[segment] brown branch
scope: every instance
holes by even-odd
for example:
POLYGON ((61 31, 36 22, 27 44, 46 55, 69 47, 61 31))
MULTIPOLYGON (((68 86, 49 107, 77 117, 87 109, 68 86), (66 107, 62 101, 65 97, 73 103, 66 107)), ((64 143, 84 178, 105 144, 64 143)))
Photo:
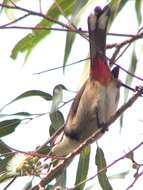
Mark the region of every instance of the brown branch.
MULTIPOLYGON (((46 185, 46 181, 53 176, 54 176, 55 173, 64 166, 65 166, 68 161, 70 160, 76 155, 81 152, 82 149, 89 144, 91 144, 94 140, 95 139, 102 133, 103 133, 103 129, 101 126, 101 128, 97 130, 94 134, 87 139, 75 150, 70 154, 67 156, 66 156, 64 160, 60 161, 60 163, 56 165, 52 170, 47 173, 46 177, 44 177, 41 181, 39 185, 42 187, 46 185)), ((132 105, 138 98, 139 97, 142 95, 143 91, 143 89, 142 88, 138 88, 138 90, 135 95, 134 95, 129 99, 127 103, 126 103, 119 109, 118 110, 114 116, 112 116, 110 120, 105 124, 103 124, 103 126, 105 130, 108 129, 108 128, 117 118, 121 116, 123 112, 131 106, 132 106, 132 105)), ((33 190, 37 189, 37 187, 39 186, 36 186, 31 189, 33 190)))

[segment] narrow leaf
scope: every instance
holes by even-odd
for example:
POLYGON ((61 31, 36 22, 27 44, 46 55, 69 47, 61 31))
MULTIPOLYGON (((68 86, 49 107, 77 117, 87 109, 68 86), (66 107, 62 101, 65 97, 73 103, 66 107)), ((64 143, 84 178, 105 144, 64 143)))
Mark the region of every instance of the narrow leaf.
MULTIPOLYGON (((56 23, 52 22, 51 22, 46 19, 42 19, 41 22, 38 23, 32 31, 32 32, 27 35, 16 44, 11 53, 11 57, 15 60, 20 52, 25 53, 25 60, 26 60, 35 46, 51 32, 50 30, 36 30, 36 28, 43 27, 48 27, 48 28, 52 27, 52 25, 56 23)), ((73 6, 75 2, 75 0, 71 1, 63 0, 57 0, 57 2, 62 9, 68 17, 68 15, 70 15, 73 9, 73 6)), ((58 19, 61 14, 61 13, 57 7, 56 3, 53 3, 47 12, 45 16, 58 20, 58 19)))
POLYGON ((112 187, 110 183, 109 182, 108 178, 106 174, 107 171, 106 166, 106 161, 104 155, 104 153, 102 149, 98 147, 96 152, 96 156, 95 160, 96 162, 98 174, 98 178, 100 185, 101 186, 103 190, 112 190, 112 187))
MULTIPOLYGON (((88 172, 89 166, 89 162, 91 149, 90 146, 88 146, 84 148, 81 153, 80 156, 79 160, 78 165, 76 176, 76 179, 75 186, 77 185, 84 180, 86 180, 88 172)), ((76 187, 76 190, 83 190, 85 185, 85 182, 80 185, 81 186, 76 187)))
MULTIPOLYGON (((76 3, 75 4, 73 10, 72 15, 70 20, 72 24, 76 25, 78 24, 80 20, 80 15, 81 17, 80 13, 81 9, 86 5, 88 1, 86 0, 78 0, 74 2, 76 3)), ((76 35, 76 33, 74 32, 67 32, 65 47, 64 58, 63 68, 65 68, 66 63, 68 58, 71 51, 72 46, 74 42, 76 35)))
POLYGON ((10 119, 12 120, 8 120, 2 121, 0 123, 0 137, 2 137, 8 135, 13 132, 14 132, 16 128, 21 122, 21 120, 19 119, 10 119))
POLYGON ((141 10, 142 0, 135 0, 135 7, 137 19, 139 26, 141 23, 142 19, 142 15, 141 10))
POLYGON ((34 96, 40 96, 40 97, 45 99, 46 100, 52 100, 52 96, 48 93, 38 90, 29 90, 31 91, 27 91, 23 93, 10 102, 4 106, 2 107, 0 111, 1 111, 7 106, 14 102, 23 98, 34 96))
POLYGON ((17 115, 20 116, 30 116, 32 115, 28 112, 19 112, 15 113, 9 115, 11 116, 17 115))

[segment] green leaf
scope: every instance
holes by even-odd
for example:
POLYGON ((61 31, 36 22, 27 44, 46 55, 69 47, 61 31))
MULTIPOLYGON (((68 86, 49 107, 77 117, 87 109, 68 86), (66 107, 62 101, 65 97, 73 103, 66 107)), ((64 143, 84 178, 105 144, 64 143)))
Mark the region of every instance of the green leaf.
MULTIPOLYGON (((11 53, 11 57, 14 59, 16 59, 19 53, 25 53, 25 60, 27 59, 31 52, 34 47, 52 31, 48 30, 36 30, 36 28, 41 27, 53 27, 51 26, 55 23, 53 22, 51 22, 46 19, 42 19, 41 22, 40 22, 36 25, 34 30, 32 30, 32 33, 30 33, 27 35, 16 44, 11 53)), ((75 0, 71 1, 63 0, 57 0, 57 2, 58 4, 67 16, 70 15, 73 9, 75 2, 75 0)), ((61 15, 61 13, 58 8, 56 4, 57 3, 53 3, 52 5, 47 12, 46 15, 48 17, 58 20, 59 16, 61 15)))
MULTIPOLYGON (((135 48, 134 48, 132 53, 131 62, 129 66, 128 71, 132 73, 133 75, 135 73, 137 66, 137 59, 136 55, 135 48)), ((132 76, 128 74, 126 78, 126 79, 125 83, 129 86, 131 86, 133 79, 133 77, 132 76)), ((124 104, 127 100, 129 95, 129 89, 128 88, 124 88, 124 104)), ((124 115, 123 113, 120 119, 120 128, 124 127, 123 126, 123 119, 124 115)))
POLYGON ((5 120, 0 122, 0 137, 2 137, 8 135, 13 132, 14 132, 16 128, 21 122, 21 120, 19 119, 13 119, 9 120, 5 120))
POLYGON ((95 159, 97 167, 98 174, 98 178, 100 185, 101 186, 103 190, 112 190, 112 187, 110 183, 109 182, 108 178, 106 174, 107 171, 106 166, 106 161, 105 159, 103 150, 99 147, 98 146, 96 153, 96 157, 95 159))
POLYGON ((38 90, 29 90, 31 91, 27 91, 23 93, 10 102, 4 106, 2 107, 0 111, 1 111, 7 106, 14 102, 23 98, 34 96, 39 96, 45 99, 46 100, 52 100, 52 96, 48 93, 38 90))
MULTIPOLYGON (((81 9, 86 5, 88 1, 86 0, 76 0, 73 10, 72 15, 70 20, 72 24, 77 25, 79 23, 81 14, 80 13, 81 9)), ((66 63, 68 58, 71 51, 72 46, 76 36, 76 33, 74 32, 67 32, 66 39, 65 47, 64 60, 63 66, 65 66, 62 68, 65 68, 66 63)))
MULTIPOLYGON (((84 148, 80 154, 80 158, 78 163, 78 167, 76 175, 76 179, 75 186, 84 180, 86 180, 88 172, 89 166, 89 162, 91 149, 90 146, 88 146, 84 148)), ((84 189, 85 183, 87 182, 85 182, 83 183, 79 186, 74 189, 79 190, 80 190, 84 189)))
POLYGON ((22 116, 30 116, 32 115, 28 112, 16 112, 18 113, 14 113, 9 116, 11 116, 15 115, 22 116))
POLYGON ((63 114, 59 111, 55 111, 57 112, 50 113, 51 126, 50 127, 50 135, 51 135, 60 127, 64 124, 64 119, 63 114))
POLYGON ((142 8, 141 10, 142 0, 135 0, 135 7, 137 19, 139 25, 141 24, 142 18, 142 14, 141 12, 142 8))

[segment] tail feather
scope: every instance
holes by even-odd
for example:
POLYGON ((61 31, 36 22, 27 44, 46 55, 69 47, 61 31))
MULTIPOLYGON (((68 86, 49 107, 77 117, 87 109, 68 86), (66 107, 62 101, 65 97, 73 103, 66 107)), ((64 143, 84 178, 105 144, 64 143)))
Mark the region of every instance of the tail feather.
POLYGON ((96 56, 99 55, 100 57, 104 57, 105 56, 106 40, 106 34, 107 26, 110 14, 110 9, 107 5, 103 10, 100 7, 96 7, 94 11, 94 14, 90 14, 88 18, 88 26, 89 34, 90 50, 91 64, 94 64, 96 56))

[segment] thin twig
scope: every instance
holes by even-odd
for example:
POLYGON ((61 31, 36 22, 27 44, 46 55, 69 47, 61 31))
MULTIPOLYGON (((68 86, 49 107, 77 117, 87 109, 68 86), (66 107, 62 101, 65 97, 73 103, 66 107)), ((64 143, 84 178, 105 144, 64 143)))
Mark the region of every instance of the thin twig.
MULTIPOLYGON (((42 71, 35 73, 32 74, 40 74, 45 73, 51 71, 57 70, 58 69, 62 69, 63 67, 64 66, 58 66, 60 67, 56 67, 42 71)), ((66 67, 74 65, 78 63, 80 63, 89 59, 89 56, 88 58, 82 59, 78 61, 68 64, 65 66, 66 67)))

